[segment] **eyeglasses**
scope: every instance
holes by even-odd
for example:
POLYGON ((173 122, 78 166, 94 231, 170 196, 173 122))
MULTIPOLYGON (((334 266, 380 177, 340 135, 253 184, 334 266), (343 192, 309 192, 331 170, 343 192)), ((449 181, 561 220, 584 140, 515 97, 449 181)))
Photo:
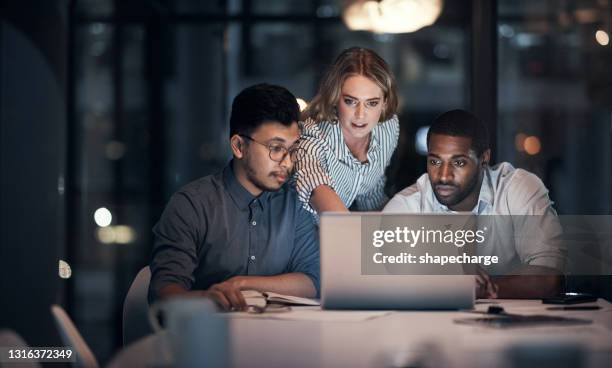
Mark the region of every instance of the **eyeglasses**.
POLYGON ((297 146, 297 143, 288 149, 284 146, 280 144, 271 143, 269 144, 265 144, 254 139, 246 135, 240 134, 238 135, 242 137, 268 148, 269 154, 270 159, 276 162, 282 162, 288 154, 291 161, 295 163, 302 159, 304 155, 305 151, 303 148, 297 146))

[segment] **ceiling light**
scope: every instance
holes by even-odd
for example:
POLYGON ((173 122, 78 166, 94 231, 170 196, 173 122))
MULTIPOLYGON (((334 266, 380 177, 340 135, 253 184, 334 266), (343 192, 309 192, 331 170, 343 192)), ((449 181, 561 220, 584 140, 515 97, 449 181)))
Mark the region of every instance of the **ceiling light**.
POLYGON ((379 33, 407 33, 416 31, 426 26, 433 24, 437 19, 441 12, 443 4, 443 0, 392 0, 370 1, 359 0, 352 3, 345 8, 342 16, 345 23, 350 30, 364 30, 379 33))

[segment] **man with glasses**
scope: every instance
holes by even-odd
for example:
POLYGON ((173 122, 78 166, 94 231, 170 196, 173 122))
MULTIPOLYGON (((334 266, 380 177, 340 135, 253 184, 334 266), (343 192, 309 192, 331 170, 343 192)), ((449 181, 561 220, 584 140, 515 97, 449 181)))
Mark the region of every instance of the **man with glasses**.
POLYGON ((248 289, 315 298, 319 288, 319 252, 316 228, 312 218, 299 204, 296 192, 287 182, 295 161, 299 159, 297 144, 300 134, 298 124, 299 108, 294 96, 286 88, 265 84, 260 84, 244 89, 233 101, 230 122, 230 142, 233 159, 222 172, 189 183, 173 195, 153 231, 155 238, 151 266, 152 276, 149 292, 149 301, 185 294, 213 298, 223 309, 242 309, 246 306, 241 291, 248 289))

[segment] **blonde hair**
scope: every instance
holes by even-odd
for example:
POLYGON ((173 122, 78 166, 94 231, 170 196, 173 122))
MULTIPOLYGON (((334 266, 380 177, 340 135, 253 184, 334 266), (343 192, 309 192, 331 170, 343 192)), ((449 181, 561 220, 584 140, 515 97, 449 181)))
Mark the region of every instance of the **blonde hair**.
POLYGON ((380 121, 385 121, 392 117, 396 112, 398 104, 395 81, 387 63, 373 51, 365 48, 353 47, 343 51, 336 59, 333 65, 328 69, 321 82, 317 93, 302 115, 303 120, 311 118, 317 121, 332 121, 337 119, 336 107, 339 101, 342 87, 346 79, 351 76, 358 75, 366 77, 374 82, 381 88, 386 105, 380 117, 380 121))

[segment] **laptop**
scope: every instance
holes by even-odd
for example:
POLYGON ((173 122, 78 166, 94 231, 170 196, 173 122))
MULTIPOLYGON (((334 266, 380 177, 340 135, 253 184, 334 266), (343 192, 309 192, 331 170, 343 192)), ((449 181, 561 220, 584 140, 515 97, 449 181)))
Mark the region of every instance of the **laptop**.
MULTIPOLYGON (((362 212, 356 213, 335 213, 331 212, 322 214, 320 220, 321 293, 321 304, 323 309, 361 309, 418 310, 452 310, 473 308, 475 295, 475 280, 473 275, 455 274, 451 275, 401 274, 370 274, 362 273, 362 247, 361 243, 362 225, 371 216, 370 220, 384 220, 387 214, 362 212)), ((402 215, 401 220, 407 223, 414 223, 414 228, 420 228, 425 221, 431 222, 435 215, 418 215, 402 215)))

